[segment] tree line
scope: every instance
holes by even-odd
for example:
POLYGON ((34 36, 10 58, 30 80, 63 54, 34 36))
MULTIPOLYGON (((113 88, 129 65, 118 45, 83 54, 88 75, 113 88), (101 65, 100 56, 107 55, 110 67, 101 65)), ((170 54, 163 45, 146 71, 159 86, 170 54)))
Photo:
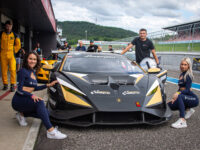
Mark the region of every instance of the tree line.
POLYGON ((66 21, 62 22, 58 21, 57 24, 58 26, 62 28, 62 37, 66 37, 69 44, 73 45, 77 43, 77 40, 84 39, 90 40, 101 41, 113 41, 133 36, 137 36, 138 34, 132 31, 114 27, 108 27, 94 24, 94 23, 85 22, 81 21, 66 21))

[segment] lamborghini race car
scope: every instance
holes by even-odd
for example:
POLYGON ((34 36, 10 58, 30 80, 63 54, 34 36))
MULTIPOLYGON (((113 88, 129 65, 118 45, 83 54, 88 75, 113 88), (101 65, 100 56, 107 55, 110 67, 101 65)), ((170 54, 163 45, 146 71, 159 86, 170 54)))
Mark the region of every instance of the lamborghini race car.
POLYGON ((168 121, 172 115, 171 111, 166 103, 166 96, 163 82, 161 78, 166 75, 166 71, 160 72, 155 72, 151 70, 150 73, 143 70, 139 65, 134 62, 132 62, 124 56, 118 54, 100 53, 86 53, 74 52, 66 55, 61 63, 56 65, 53 69, 50 76, 50 81, 57 80, 59 83, 48 89, 48 104, 47 106, 50 113, 51 120, 58 123, 80 126, 103 125, 119 125, 142 124, 151 124, 153 125, 162 123, 168 121))
POLYGON ((62 60, 65 55, 65 53, 55 53, 57 52, 53 53, 48 57, 44 60, 41 60, 41 65, 42 65, 40 69, 37 73, 37 80, 41 82, 47 82, 49 78, 49 71, 44 70, 43 67, 45 65, 53 65, 57 62, 62 60))

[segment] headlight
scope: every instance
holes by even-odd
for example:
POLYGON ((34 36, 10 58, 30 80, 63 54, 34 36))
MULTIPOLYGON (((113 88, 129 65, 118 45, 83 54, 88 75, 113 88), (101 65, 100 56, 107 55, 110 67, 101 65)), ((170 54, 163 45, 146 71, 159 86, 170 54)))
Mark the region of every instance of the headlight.
POLYGON ((77 88, 63 80, 59 78, 57 78, 58 82, 62 85, 77 92, 83 95, 86 95, 82 92, 77 88))
POLYGON ((161 90, 159 84, 160 83, 156 80, 151 87, 147 93, 147 96, 153 95, 149 101, 146 105, 146 107, 148 107, 156 105, 162 103, 162 99, 161 90))
POLYGON ((79 105, 86 107, 87 107, 91 108, 92 106, 86 101, 81 97, 80 96, 86 95, 77 88, 63 80, 59 78, 57 78, 58 82, 61 84, 61 88, 65 99, 67 102, 79 105))
POLYGON ((62 86, 65 90, 71 93, 77 95, 82 96, 84 95, 76 91, 65 86, 62 86))
POLYGON ((149 96, 155 93, 156 93, 156 92, 158 88, 158 86, 152 90, 147 96, 149 96))
POLYGON ((159 84, 158 80, 156 80, 151 87, 147 93, 146 96, 149 96, 155 93, 156 92, 159 85, 159 84))

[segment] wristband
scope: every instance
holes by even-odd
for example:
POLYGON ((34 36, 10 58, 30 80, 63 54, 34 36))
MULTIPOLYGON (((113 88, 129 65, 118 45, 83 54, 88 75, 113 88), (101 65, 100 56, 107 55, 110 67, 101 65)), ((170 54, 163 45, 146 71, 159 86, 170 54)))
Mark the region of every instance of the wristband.
POLYGON ((32 95, 31 97, 33 100, 33 96, 34 96, 36 95, 32 95))
POLYGON ((180 94, 181 92, 176 91, 178 92, 175 93, 180 94))

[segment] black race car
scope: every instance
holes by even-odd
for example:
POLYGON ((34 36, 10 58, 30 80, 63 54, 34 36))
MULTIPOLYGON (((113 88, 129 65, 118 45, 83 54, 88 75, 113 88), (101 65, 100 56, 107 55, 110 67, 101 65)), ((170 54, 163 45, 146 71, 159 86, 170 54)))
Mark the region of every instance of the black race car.
POLYGON ((155 69, 151 69, 150 73, 144 71, 140 66, 123 56, 118 54, 100 53, 91 53, 76 52, 72 53, 68 53, 64 58, 61 63, 58 63, 53 69, 50 75, 50 81, 57 80, 60 82, 54 86, 48 89, 48 108, 52 121, 59 123, 81 126, 87 126, 99 124, 101 125, 144 124, 160 124, 170 119, 172 114, 166 102, 166 96, 163 83, 166 79, 166 71, 151 71, 155 69))

